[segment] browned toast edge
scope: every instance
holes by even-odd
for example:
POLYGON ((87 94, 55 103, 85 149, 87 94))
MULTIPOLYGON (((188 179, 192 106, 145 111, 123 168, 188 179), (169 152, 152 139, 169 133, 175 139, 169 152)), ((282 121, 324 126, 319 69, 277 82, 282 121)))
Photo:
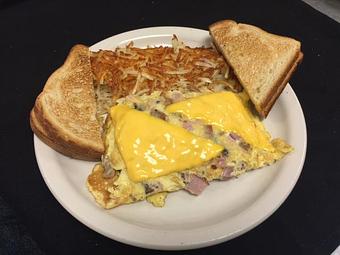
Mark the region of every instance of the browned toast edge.
POLYGON ((283 75, 276 85, 273 86, 271 90, 268 94, 265 101, 261 104, 262 111, 261 109, 260 113, 261 117, 267 117, 270 111, 278 98, 288 83, 289 80, 296 69, 298 64, 302 62, 303 58, 303 53, 300 51, 297 55, 294 62, 293 62, 290 67, 286 72, 284 77, 283 75))
POLYGON ((38 103, 36 103, 31 112, 30 117, 30 121, 33 132, 44 142, 52 148, 64 155, 73 158, 82 160, 93 161, 99 161, 103 152, 96 151, 88 147, 81 146, 73 141, 72 140, 68 140, 64 137, 62 137, 59 133, 47 119, 43 117, 43 112, 38 103))
MULTIPOLYGON (((296 69, 298 64, 303 60, 303 54, 300 50, 294 60, 276 84, 274 85, 264 101, 261 105, 253 104, 261 118, 266 118, 278 98, 287 84, 292 75, 296 69)), ((210 34, 214 44, 219 51, 221 52, 229 66, 233 68, 228 59, 224 56, 223 52, 223 48, 221 45, 217 44, 215 39, 211 32, 212 29, 217 29, 224 26, 229 23, 240 24, 233 20, 222 20, 213 23, 209 27, 210 34)), ((237 72, 234 72, 236 76, 237 76, 237 72)), ((255 26, 249 25, 257 28, 259 28, 255 26)), ((243 85, 239 80, 240 84, 243 85)), ((267 31, 262 30, 265 32, 267 31)))

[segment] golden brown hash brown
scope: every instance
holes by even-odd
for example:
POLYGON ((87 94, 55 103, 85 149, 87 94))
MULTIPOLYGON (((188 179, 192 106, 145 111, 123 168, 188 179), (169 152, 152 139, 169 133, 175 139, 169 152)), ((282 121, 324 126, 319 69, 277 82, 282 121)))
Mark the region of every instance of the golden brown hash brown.
POLYGON ((114 51, 102 50, 92 53, 91 58, 92 72, 93 70, 95 84, 102 84, 110 86, 115 99, 142 91, 149 92, 157 90, 166 91, 172 89, 198 91, 202 86, 210 89, 217 85, 230 88, 235 91, 241 90, 241 87, 234 75, 222 56, 214 49, 201 47, 195 48, 191 48, 178 41, 175 36, 172 41, 173 47, 149 47, 144 49, 133 47, 132 43, 123 48, 118 48, 114 51))

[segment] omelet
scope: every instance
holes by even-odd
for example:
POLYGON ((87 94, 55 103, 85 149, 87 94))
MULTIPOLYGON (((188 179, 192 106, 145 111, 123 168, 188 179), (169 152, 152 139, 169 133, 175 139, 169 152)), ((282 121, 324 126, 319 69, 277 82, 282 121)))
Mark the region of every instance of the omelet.
POLYGON ((87 181, 88 188, 99 205, 108 209, 124 204, 145 200, 158 207, 164 206, 168 193, 183 189, 194 195, 198 195, 214 180, 222 181, 231 179, 247 171, 260 168, 272 164, 294 149, 281 138, 272 139, 259 118, 250 110, 248 96, 244 93, 235 93, 230 91, 214 92, 195 92, 185 93, 176 90, 166 91, 156 91, 151 94, 130 95, 118 100, 116 105, 111 108, 106 121, 104 137, 106 150, 101 163, 95 166, 87 181))

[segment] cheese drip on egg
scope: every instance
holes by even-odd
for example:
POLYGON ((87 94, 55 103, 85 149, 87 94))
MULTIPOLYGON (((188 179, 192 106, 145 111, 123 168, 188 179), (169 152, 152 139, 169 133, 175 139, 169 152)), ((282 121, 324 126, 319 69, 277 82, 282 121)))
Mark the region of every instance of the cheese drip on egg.
POLYGON ((209 140, 195 135, 180 127, 168 123, 160 119, 153 117, 149 114, 132 109, 124 105, 118 105, 111 108, 110 113, 111 119, 115 129, 115 139, 125 164, 129 179, 135 182, 140 182, 152 178, 163 176, 175 172, 186 170, 200 165, 219 155, 224 148, 220 145, 216 144, 209 140))

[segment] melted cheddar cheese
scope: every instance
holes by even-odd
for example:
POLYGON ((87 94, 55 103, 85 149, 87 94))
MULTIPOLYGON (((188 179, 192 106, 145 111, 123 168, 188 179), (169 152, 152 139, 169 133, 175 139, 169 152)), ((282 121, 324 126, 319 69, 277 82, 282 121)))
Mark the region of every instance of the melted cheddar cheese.
POLYGON ((127 172, 130 179, 135 182, 140 182, 148 179, 167 175, 173 172, 181 171, 195 167, 200 165, 219 155, 224 148, 207 139, 195 135, 180 127, 170 124, 167 122, 156 118, 146 113, 135 110, 123 105, 118 105, 111 108, 110 115, 112 123, 115 128, 115 139, 126 166, 127 172))
POLYGON ((197 119, 214 126, 224 131, 237 133, 240 136, 247 142, 255 147, 265 149, 269 151, 275 150, 270 141, 270 136, 266 131, 263 125, 250 111, 246 105, 245 100, 237 94, 230 92, 222 92, 218 93, 213 93, 192 98, 176 103, 170 105, 166 107, 166 111, 173 114, 174 112, 181 113, 189 119, 197 119))

